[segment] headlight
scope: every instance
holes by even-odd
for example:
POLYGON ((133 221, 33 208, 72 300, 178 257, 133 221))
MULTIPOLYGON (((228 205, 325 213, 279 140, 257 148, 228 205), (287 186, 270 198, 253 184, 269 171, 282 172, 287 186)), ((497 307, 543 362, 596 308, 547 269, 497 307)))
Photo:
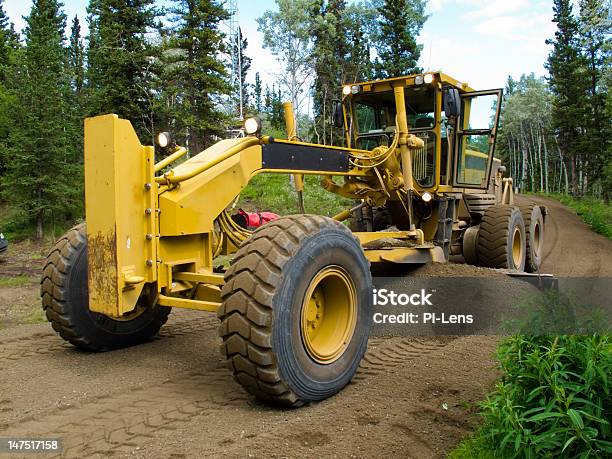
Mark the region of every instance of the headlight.
POLYGON ((166 148, 171 145, 173 141, 171 133, 167 132, 162 132, 158 134, 156 141, 157 141, 157 145, 161 148, 166 148))
POLYGON ((434 80, 434 76, 431 74, 426 74, 424 77, 424 83, 427 84, 431 84, 434 80))
POLYGON ((258 116, 247 118, 244 122, 244 130, 247 135, 254 135, 260 133, 262 129, 262 121, 258 116))
POLYGON ((422 199, 425 203, 429 203, 432 199, 432 195, 428 192, 424 192, 421 197, 422 199))
POLYGON ((360 90, 359 86, 357 85, 353 85, 351 88, 352 95, 353 94, 358 94, 360 90))
POLYGON ((342 90, 343 95, 348 96, 351 92, 351 88, 348 84, 347 86, 344 86, 342 90))
POLYGON ((424 81, 424 79, 422 75, 419 75, 415 77, 415 85, 422 85, 424 81))

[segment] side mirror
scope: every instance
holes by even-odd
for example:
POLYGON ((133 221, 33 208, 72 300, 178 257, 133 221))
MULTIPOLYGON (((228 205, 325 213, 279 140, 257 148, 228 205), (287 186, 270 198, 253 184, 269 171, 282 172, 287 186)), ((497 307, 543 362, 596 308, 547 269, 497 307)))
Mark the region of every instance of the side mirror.
POLYGON ((460 95, 458 89, 454 88, 445 88, 443 95, 443 108, 447 118, 454 118, 460 116, 461 112, 461 100, 460 95))
POLYGON ((344 119, 342 107, 342 103, 339 101, 334 101, 334 105, 332 117, 332 125, 337 128, 343 128, 344 126, 344 119))

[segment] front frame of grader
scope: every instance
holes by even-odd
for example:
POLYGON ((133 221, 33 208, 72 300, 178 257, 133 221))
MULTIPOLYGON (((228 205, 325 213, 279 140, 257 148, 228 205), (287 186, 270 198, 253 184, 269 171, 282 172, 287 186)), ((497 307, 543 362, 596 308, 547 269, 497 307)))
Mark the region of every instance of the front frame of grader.
MULTIPOLYGON (((402 201, 411 223, 405 231, 355 233, 369 262, 444 262, 449 256, 433 241, 438 225, 432 224, 416 228, 412 215, 412 200, 427 191, 439 197, 445 193, 462 193, 462 189, 440 182, 441 146, 439 121, 434 127, 437 137, 434 182, 432 187, 422 188, 412 178, 410 152, 422 146, 422 140, 408 132, 404 89, 415 85, 419 75, 359 84, 359 92, 393 91, 397 105, 397 131, 396 154, 387 155, 382 174, 373 165, 386 152, 359 150, 349 147, 354 140, 351 130, 351 105, 345 93, 344 112, 348 148, 311 144, 295 140, 292 112, 289 107, 286 118, 289 141, 260 136, 223 140, 161 175, 155 174, 186 152, 178 147, 172 155, 156 165, 153 147, 141 146, 129 121, 110 115, 87 119, 85 123, 85 186, 87 223, 89 307, 94 312, 118 319, 135 312, 144 289, 161 306, 195 309, 214 312, 221 304, 220 293, 224 275, 213 270, 213 258, 220 253, 231 254, 248 235, 230 219, 225 210, 236 198, 254 175, 264 173, 312 174, 324 177, 322 187, 346 197, 361 198, 369 205, 380 205, 390 198, 402 201), (406 240, 410 243, 396 248, 383 247, 375 242, 387 239, 406 240), (345 184, 338 184, 332 177, 345 177, 345 184)), ((435 73, 430 83, 436 90, 436 120, 440 119, 442 108, 442 87, 452 87, 463 93, 479 93, 442 73, 435 73)), ((347 210, 335 217, 338 221, 347 218, 350 214, 347 210)), ((487 182, 491 170, 492 146, 487 171, 487 182)), ((491 141, 493 147, 495 133, 493 129, 491 141)))

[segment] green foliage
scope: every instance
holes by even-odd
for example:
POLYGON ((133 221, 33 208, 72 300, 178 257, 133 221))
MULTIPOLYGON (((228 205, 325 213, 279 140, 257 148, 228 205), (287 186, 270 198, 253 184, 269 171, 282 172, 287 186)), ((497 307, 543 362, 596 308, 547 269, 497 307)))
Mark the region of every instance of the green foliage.
POLYGON ((522 75, 518 81, 509 77, 502 111, 496 151, 496 156, 500 157, 508 167, 509 176, 514 178, 516 186, 525 191, 565 190, 565 178, 566 168, 558 152, 557 146, 552 130, 551 114, 553 97, 544 78, 536 78, 533 73, 529 75, 522 75))
POLYGON ((71 117, 71 109, 68 104, 70 88, 66 68, 66 53, 64 47, 65 17, 57 0, 36 0, 26 21, 25 36, 26 47, 23 54, 23 60, 17 67, 18 77, 14 84, 15 103, 11 108, 11 125, 19 128, 11 129, 8 141, 11 149, 10 161, 6 164, 6 173, 2 178, 2 195, 12 207, 11 219, 13 228, 36 226, 37 237, 42 238, 44 228, 75 218, 80 212, 82 183, 79 170, 74 163, 71 141, 73 134, 65 121, 71 117))
POLYGON ((403 0, 384 0, 375 2, 380 15, 378 22, 379 26, 379 33, 375 40, 375 45, 378 55, 375 65, 377 78, 396 77, 409 74, 422 72, 417 63, 423 46, 418 44, 416 40, 427 18, 424 12, 426 1, 422 0, 407 1, 403 0))
POLYGON ((3 7, 3 1, 0 0, 0 176, 2 176, 6 168, 6 150, 8 146, 6 141, 9 135, 11 127, 11 112, 16 99, 14 91, 12 91, 16 74, 16 64, 19 54, 19 44, 18 37, 14 30, 5 13, 3 7))
MULTIPOLYGON (((265 11, 261 17, 257 19, 258 29, 263 35, 263 46, 271 51, 283 69, 278 80, 282 90, 293 104, 295 112, 299 113, 306 94, 308 80, 311 74, 311 66, 310 59, 312 47, 309 14, 316 0, 276 0, 278 11, 265 11)), ((296 123, 300 134, 300 126, 296 123)))
POLYGON ((610 21, 605 0, 581 0, 580 5, 580 15, 576 18, 570 0, 554 0, 554 21, 557 25, 556 37, 546 42, 553 46, 546 65, 550 75, 549 82, 554 95, 552 107, 552 124, 561 153, 569 171, 572 192, 575 196, 585 194, 589 192, 600 195, 609 193, 601 184, 609 182, 609 177, 605 175, 610 158, 611 145, 610 140, 611 127, 605 101, 610 97, 605 83, 606 75, 606 66, 610 58, 610 21))
POLYGON ((581 0, 579 4, 579 39, 584 61, 586 80, 588 84, 585 99, 585 133, 581 149, 588 160, 583 169, 590 177, 592 181, 599 182, 610 177, 605 175, 606 169, 601 166, 610 160, 612 145, 612 125, 606 117, 606 98, 610 98, 608 90, 604 88, 603 80, 607 61, 608 66, 611 53, 610 45, 611 41, 612 17, 610 17, 610 4, 604 0, 581 0))
POLYGON ((233 90, 232 99, 234 106, 234 112, 236 116, 240 116, 240 105, 242 102, 242 112, 243 116, 247 110, 249 102, 249 89, 250 85, 247 83, 246 79, 251 66, 252 59, 245 54, 248 44, 248 40, 243 36, 241 28, 239 26, 237 35, 235 38, 237 42, 229 44, 232 49, 232 55, 238 57, 238 62, 233 64, 241 71, 234 76, 235 80, 231 82, 233 90))
POLYGON ((336 137, 342 137, 331 126, 330 122, 334 98, 338 100, 338 89, 341 83, 341 71, 344 65, 348 48, 342 20, 346 7, 346 1, 333 1, 325 2, 321 1, 312 4, 311 18, 314 41, 312 55, 313 68, 316 76, 313 86, 313 102, 316 121, 313 126, 315 131, 311 134, 316 143, 333 144, 336 137))
POLYGON ((222 135, 226 119, 219 108, 221 100, 220 96, 231 92, 224 64, 219 58, 219 54, 225 51, 224 36, 220 30, 220 22, 228 18, 228 13, 219 2, 206 0, 189 1, 185 0, 175 0, 174 5, 170 10, 171 27, 164 31, 165 37, 163 58, 164 70, 162 77, 164 105, 164 126, 178 135, 193 152, 200 152, 214 142, 214 136, 222 135))
POLYGON ((72 24, 70 40, 68 50, 68 70, 71 82, 72 88, 76 96, 76 102, 80 102, 83 90, 85 79, 85 47, 82 39, 80 22, 78 16, 74 16, 72 24))
POLYGON ((547 454, 556 457, 573 457, 612 453, 611 433, 609 421, 612 417, 612 401, 608 379, 612 371, 612 345, 609 336, 559 336, 536 337, 516 336, 509 339, 500 346, 498 356, 503 376, 494 393, 489 396, 483 407, 484 424, 491 426, 485 434, 493 444, 498 444, 500 452, 512 453, 521 450, 521 455, 528 457, 540 457, 547 454))
MULTIPOLYGON (((254 210, 275 212, 281 215, 290 215, 298 212, 297 201, 297 195, 292 186, 288 174, 263 174, 254 177, 241 194, 238 206, 250 211, 254 210)), ((352 206, 352 201, 328 192, 319 185, 319 178, 306 175, 304 193, 305 209, 307 213, 332 216, 352 206)))
POLYGON ((462 443, 449 457, 490 457, 509 458, 513 457, 540 458, 608 457, 612 452, 612 438, 610 424, 612 417, 612 401, 610 379, 612 372, 612 342, 609 335, 593 335, 531 336, 517 335, 507 339, 498 347, 498 357, 503 377, 482 405, 483 424, 474 437, 462 443))
POLYGON ((157 26, 157 19, 160 13, 154 5, 154 0, 91 0, 88 7, 89 39, 87 54, 88 68, 87 68, 89 115, 96 115, 114 113, 131 121, 142 139, 153 139, 155 116, 153 110, 151 81, 155 74, 155 69, 153 56, 154 48, 145 36, 157 26))
POLYGON ((283 96, 280 88, 277 89, 273 84, 271 90, 267 85, 266 88, 264 102, 264 108, 265 120, 267 124, 264 129, 268 135, 272 135, 273 137, 286 138, 284 118, 283 100, 283 96))
POLYGON ((591 226, 594 231, 607 237, 612 239, 612 204, 603 202, 599 199, 592 197, 588 197, 575 198, 571 196, 558 194, 549 194, 548 196, 558 200, 565 205, 574 209, 577 213, 585 222, 591 226))
POLYGON ((259 72, 256 72, 255 77, 255 82, 253 90, 254 96, 254 105, 255 113, 258 114, 262 113, 263 107, 262 88, 262 84, 259 72))

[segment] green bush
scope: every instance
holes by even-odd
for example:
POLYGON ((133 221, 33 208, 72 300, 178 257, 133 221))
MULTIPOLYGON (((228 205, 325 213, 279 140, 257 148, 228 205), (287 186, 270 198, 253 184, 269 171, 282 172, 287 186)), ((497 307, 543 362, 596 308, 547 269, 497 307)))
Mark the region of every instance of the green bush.
POLYGON ((523 335, 516 335, 505 340, 498 349, 498 357, 503 375, 501 380, 482 405, 483 424, 475 436, 463 442, 450 456, 456 458, 470 457, 539 458, 609 457, 612 452, 612 442, 610 422, 612 418, 612 400, 609 380, 612 375, 612 343, 609 335, 582 336, 578 335, 528 337, 523 335))

